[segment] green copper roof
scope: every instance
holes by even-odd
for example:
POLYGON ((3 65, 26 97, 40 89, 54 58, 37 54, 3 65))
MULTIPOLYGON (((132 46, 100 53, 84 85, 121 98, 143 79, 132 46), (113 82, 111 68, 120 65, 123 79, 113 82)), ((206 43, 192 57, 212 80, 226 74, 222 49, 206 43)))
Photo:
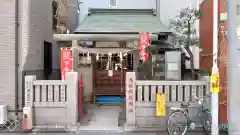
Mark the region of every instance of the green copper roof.
POLYGON ((170 33, 171 31, 165 26, 164 26, 155 14, 155 11, 151 9, 90 9, 87 17, 85 17, 84 21, 80 24, 79 25, 75 31, 77 33, 135 33, 143 32, 157 33, 155 34, 162 33, 170 33))

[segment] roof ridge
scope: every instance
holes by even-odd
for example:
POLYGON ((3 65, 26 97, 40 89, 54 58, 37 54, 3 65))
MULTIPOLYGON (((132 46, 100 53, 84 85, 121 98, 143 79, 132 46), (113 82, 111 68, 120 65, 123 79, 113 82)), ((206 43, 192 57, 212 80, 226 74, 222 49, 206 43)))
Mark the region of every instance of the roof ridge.
POLYGON ((88 15, 91 16, 93 14, 131 14, 135 15, 137 14, 142 15, 146 14, 147 15, 151 15, 156 16, 156 10, 154 9, 116 9, 110 8, 112 9, 107 8, 109 9, 103 8, 89 8, 88 13, 89 11, 88 15))

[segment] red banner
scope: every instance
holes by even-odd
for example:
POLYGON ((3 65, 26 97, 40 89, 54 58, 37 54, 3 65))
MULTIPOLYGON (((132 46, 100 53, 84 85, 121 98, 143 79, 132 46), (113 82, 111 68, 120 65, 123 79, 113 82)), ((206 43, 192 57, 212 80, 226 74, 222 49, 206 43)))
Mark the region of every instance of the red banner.
POLYGON ((140 48, 139 52, 140 58, 144 60, 145 61, 149 60, 148 59, 149 54, 146 52, 146 48, 150 43, 150 33, 148 32, 143 32, 141 33, 140 34, 140 48))
POLYGON ((66 72, 68 72, 72 71, 72 52, 71 48, 60 48, 61 50, 61 79, 64 80, 66 79, 66 72))

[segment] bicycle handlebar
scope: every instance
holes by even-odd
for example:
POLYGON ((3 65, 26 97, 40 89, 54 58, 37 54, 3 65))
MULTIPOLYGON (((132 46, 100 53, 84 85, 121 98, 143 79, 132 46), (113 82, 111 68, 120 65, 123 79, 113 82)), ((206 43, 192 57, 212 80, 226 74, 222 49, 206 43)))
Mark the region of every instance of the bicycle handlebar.
POLYGON ((194 96, 190 96, 189 99, 190 99, 194 98, 198 101, 202 100, 206 97, 210 97, 210 94, 205 95, 204 97, 200 98, 199 99, 196 95, 194 96))
POLYGON ((199 98, 196 96, 191 96, 189 97, 190 99, 195 98, 199 104, 203 104, 202 103, 204 99, 204 96, 203 98, 199 98))
MULTIPOLYGON (((204 100, 205 97, 209 97, 211 95, 209 94, 205 95, 204 97, 200 98, 199 99, 196 95, 194 96, 190 96, 189 99, 194 99, 192 98, 197 99, 195 100, 199 103, 197 104, 203 104, 204 100)), ((188 100, 188 102, 189 102, 189 101, 188 100)))
POLYGON ((197 100, 199 100, 201 99, 196 96, 190 96, 189 99, 192 99, 193 98, 197 100))

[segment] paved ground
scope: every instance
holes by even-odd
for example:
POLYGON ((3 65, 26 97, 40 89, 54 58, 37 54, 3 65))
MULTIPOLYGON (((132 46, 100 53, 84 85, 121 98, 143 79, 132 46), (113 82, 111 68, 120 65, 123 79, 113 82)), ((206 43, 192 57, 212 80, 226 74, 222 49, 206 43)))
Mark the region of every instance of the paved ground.
POLYGON ((118 104, 118 106, 106 106, 98 105, 100 106, 92 105, 88 107, 88 114, 81 120, 79 130, 88 130, 86 131, 93 130, 119 130, 119 115, 122 109, 121 108, 118 104))
MULTIPOLYGON (((35 134, 27 133, 0 133, 0 135, 169 135, 165 132, 113 132, 109 131, 111 132, 104 131, 100 132, 92 131, 94 132, 84 131, 80 131, 82 132, 74 133, 33 133, 35 134)), ((201 132, 187 132, 187 134, 185 135, 206 135, 205 133, 201 132)), ((226 135, 228 134, 224 134, 222 133, 219 135, 226 135)))
MULTIPOLYGON (((78 132, 76 133, 72 133, 60 132, 64 130, 65 129, 59 130, 55 130, 50 133, 44 132, 46 133, 22 133, 20 129, 18 130, 19 132, 18 133, 8 132, 1 132, 0 130, 0 135, 168 135, 167 132, 123 132, 123 126, 121 131, 115 128, 123 125, 122 124, 117 122, 122 119, 125 120, 125 117, 124 112, 122 115, 121 112, 120 106, 97 106, 95 105, 88 108, 88 116, 85 117, 85 120, 82 121, 81 124, 82 127, 80 127, 78 132), (104 131, 103 132, 104 129, 102 125, 102 123, 104 123, 104 127, 108 129, 104 131), (55 131, 59 131, 59 132, 57 132, 55 131)), ((201 132, 194 131, 190 131, 185 135, 206 135, 205 133, 201 132)), ((226 134, 219 134, 222 135, 228 135, 226 134)), ((6 129, 5 131, 10 131, 6 129)))

